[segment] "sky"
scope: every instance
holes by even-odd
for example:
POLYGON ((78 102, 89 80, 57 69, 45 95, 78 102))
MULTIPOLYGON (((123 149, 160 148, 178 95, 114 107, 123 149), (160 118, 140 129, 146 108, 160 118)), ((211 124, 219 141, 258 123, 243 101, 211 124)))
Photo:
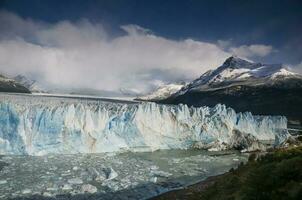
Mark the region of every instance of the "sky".
POLYGON ((118 91, 122 89, 136 93, 147 92, 163 84, 180 81, 189 81, 198 77, 207 70, 214 69, 223 63, 228 56, 235 55, 255 62, 274 63, 283 63, 295 71, 302 72, 302 1, 289 0, 242 1, 236 0, 230 1, 213 0, 209 1, 189 0, 150 0, 146 1, 132 0, 42 0, 0 0, 0 73, 10 76, 22 74, 48 87, 85 88, 118 91))

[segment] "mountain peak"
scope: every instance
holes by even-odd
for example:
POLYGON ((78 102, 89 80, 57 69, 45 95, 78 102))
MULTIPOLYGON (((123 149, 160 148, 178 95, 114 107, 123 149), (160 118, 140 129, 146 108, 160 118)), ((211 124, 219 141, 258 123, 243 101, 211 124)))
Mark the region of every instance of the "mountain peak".
POLYGON ((210 90, 227 87, 233 85, 251 85, 255 84, 260 85, 260 84, 265 85, 278 83, 276 82, 280 81, 294 79, 298 79, 302 80, 302 78, 300 75, 290 71, 289 69, 284 66, 280 64, 264 64, 251 62, 234 56, 230 56, 232 57, 227 58, 221 66, 214 70, 209 71, 205 73, 197 79, 190 83, 179 92, 179 94, 183 94, 189 90, 196 91, 206 90, 210 90))
POLYGON ((225 68, 240 68, 250 66, 256 64, 251 62, 250 62, 246 60, 240 58, 236 56, 232 56, 228 58, 227 58, 223 64, 222 67, 225 68))

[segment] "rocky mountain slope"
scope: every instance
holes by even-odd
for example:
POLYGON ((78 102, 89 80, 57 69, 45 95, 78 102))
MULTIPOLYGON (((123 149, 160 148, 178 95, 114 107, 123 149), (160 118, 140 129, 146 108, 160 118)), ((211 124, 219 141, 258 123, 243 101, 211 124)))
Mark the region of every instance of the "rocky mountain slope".
POLYGON ((32 80, 26 77, 27 76, 19 75, 18 75, 13 78, 14 80, 30 90, 32 92, 33 92, 39 93, 44 92, 44 88, 43 90, 42 87, 34 80, 32 80))
POLYGON ((14 80, 6 77, 0 74, 0 92, 5 92, 22 93, 30 93, 30 90, 21 84, 14 80))

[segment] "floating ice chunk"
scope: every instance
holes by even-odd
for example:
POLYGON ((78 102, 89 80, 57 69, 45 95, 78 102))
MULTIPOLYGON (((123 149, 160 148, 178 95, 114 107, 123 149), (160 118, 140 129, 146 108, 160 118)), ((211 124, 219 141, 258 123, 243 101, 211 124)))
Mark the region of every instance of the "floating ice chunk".
POLYGON ((115 179, 118 175, 118 174, 113 168, 109 168, 109 174, 107 179, 110 180, 115 179))
POLYGON ((51 193, 47 192, 43 192, 42 195, 46 197, 51 197, 53 195, 51 193))
POLYGON ((157 170, 155 171, 150 172, 155 176, 160 177, 165 177, 166 178, 172 175, 171 173, 157 170))
POLYGON ((48 188, 45 190, 50 191, 57 191, 59 189, 55 187, 50 187, 52 188, 48 188))
POLYGON ((81 192, 83 193, 87 192, 88 193, 96 193, 97 192, 97 188, 94 186, 90 184, 85 184, 81 186, 81 192))
POLYGON ((106 181, 102 183, 102 186, 107 186, 108 187, 113 191, 117 191, 121 188, 119 188, 119 184, 117 182, 113 181, 106 181))
POLYGON ((0 186, 2 184, 6 184, 7 182, 7 180, 0 180, 0 186))
POLYGON ((82 184, 83 183, 82 179, 78 178, 73 178, 71 179, 70 180, 69 178, 68 183, 73 184, 82 184))
POLYGON ((154 165, 150 166, 151 171, 152 170, 156 170, 160 168, 159 167, 155 165, 154 165))
POLYGON ((113 168, 109 167, 110 168, 103 168, 101 174, 100 172, 100 177, 104 180, 108 181, 109 180, 115 179, 118 175, 118 174, 113 168))
POLYGON ((86 168, 84 172, 83 170, 81 173, 81 177, 88 181, 102 181, 106 179, 105 175, 101 174, 98 170, 93 167, 88 167, 90 168, 86 168))
POLYGON ((24 189, 23 191, 22 189, 22 194, 30 194, 32 191, 29 189, 24 189))
POLYGON ((69 184, 64 184, 62 188, 62 190, 72 190, 73 189, 71 185, 69 184))
POLYGON ((177 164, 184 161, 180 160, 182 159, 176 158, 172 158, 172 160, 168 162, 171 162, 177 164))
POLYGON ((151 182, 156 183, 158 178, 156 177, 152 177, 151 180, 151 182))

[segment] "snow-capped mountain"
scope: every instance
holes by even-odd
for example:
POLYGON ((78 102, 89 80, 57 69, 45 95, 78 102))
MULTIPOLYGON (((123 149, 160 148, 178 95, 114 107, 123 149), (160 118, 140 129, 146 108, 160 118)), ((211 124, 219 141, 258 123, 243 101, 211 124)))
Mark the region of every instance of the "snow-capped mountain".
POLYGON ((150 101, 156 101, 165 99, 169 97, 180 90, 181 88, 185 86, 186 83, 185 82, 182 82, 178 83, 173 83, 161 86, 154 91, 146 95, 136 98, 137 100, 150 101))
POLYGON ((0 92, 7 92, 24 93, 30 93, 30 91, 25 87, 21 84, 12 79, 9 78, 5 76, 0 74, 0 92))
POLYGON ((270 85, 274 85, 279 81, 283 81, 287 79, 297 78, 301 80, 302 76, 296 73, 290 71, 286 66, 279 64, 269 64, 255 63, 244 60, 237 57, 230 57, 224 62, 222 66, 218 67, 216 70, 212 70, 208 71, 182 89, 179 93, 183 94, 189 90, 202 91, 217 89, 229 86, 240 85, 270 85))
POLYGON ((43 93, 44 91, 40 85, 34 80, 32 80, 26 77, 27 76, 20 75, 18 75, 13 78, 14 80, 30 90, 32 92, 43 93))
POLYGON ((302 76, 291 71, 286 66, 279 64, 269 64, 255 63, 235 57, 229 57, 219 68, 207 72, 178 91, 166 99, 156 101, 162 103, 175 104, 179 103, 196 106, 213 106, 219 103, 222 103, 233 108, 237 111, 250 111, 254 114, 268 114, 285 115, 291 118, 302 119, 302 76))

